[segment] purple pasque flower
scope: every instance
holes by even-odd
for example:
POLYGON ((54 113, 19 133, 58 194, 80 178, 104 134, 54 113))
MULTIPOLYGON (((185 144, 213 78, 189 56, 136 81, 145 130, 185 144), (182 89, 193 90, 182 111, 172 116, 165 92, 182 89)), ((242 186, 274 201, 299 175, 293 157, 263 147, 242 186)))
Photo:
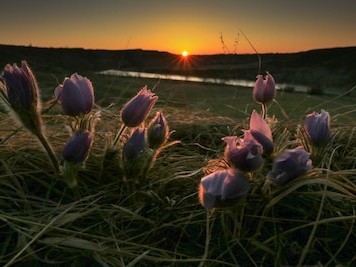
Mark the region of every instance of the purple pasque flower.
POLYGON ((42 124, 40 114, 40 100, 38 84, 32 71, 26 62, 27 61, 21 61, 21 68, 14 64, 12 66, 9 64, 5 66, 0 79, 3 84, 0 89, 0 95, 11 108, 23 125, 25 127, 33 133, 37 135, 43 130, 41 130, 42 124))
POLYGON ((151 168, 153 162, 154 156, 154 151, 147 147, 146 134, 146 128, 136 128, 131 131, 131 135, 126 142, 123 147, 123 168, 124 174, 126 179, 132 180, 136 183, 140 183, 145 182, 145 178, 149 169, 151 168))
POLYGON ((123 156, 125 161, 130 160, 136 159, 145 151, 146 147, 146 138, 145 133, 146 135, 146 129, 144 128, 135 128, 137 129, 133 130, 130 136, 126 142, 123 147, 123 156))
POLYGON ((147 131, 147 136, 149 147, 153 149, 157 149, 158 148, 168 139, 169 135, 169 128, 167 123, 162 113, 157 111, 156 115, 151 121, 148 126, 147 131))
POLYGON ((199 200, 202 206, 208 209, 220 206, 228 203, 234 200, 236 200, 244 196, 248 193, 250 189, 250 185, 247 179, 242 172, 236 169, 227 169, 225 170, 219 170, 212 173, 202 178, 199 187, 199 200))
POLYGON ((94 90, 91 81, 87 78, 77 74, 76 72, 69 77, 71 78, 66 77, 63 83, 63 85, 59 85, 55 90, 55 96, 58 100, 62 106, 64 113, 70 116, 76 116, 89 113, 93 109, 94 103, 94 90))
POLYGON ((267 72, 266 76, 260 75, 257 76, 257 79, 254 85, 253 92, 253 97, 256 102, 263 103, 269 102, 273 100, 276 94, 275 81, 271 74, 267 72))
POLYGON ((7 64, 4 68, 1 79, 5 82, 5 86, 6 90, 4 93, 6 98, 10 104, 14 111, 21 110, 33 110, 37 111, 39 107, 39 90, 37 82, 34 75, 31 70, 26 61, 21 61, 21 68, 14 64, 13 65, 7 64))
POLYGON ((124 124, 129 127, 136 127, 140 125, 146 118, 152 108, 158 99, 158 97, 154 94, 145 86, 130 100, 125 104, 121 112, 121 117, 124 124))
POLYGON ((251 134, 256 141, 262 145, 264 153, 270 155, 273 151, 274 147, 271 129, 270 128, 265 120, 254 110, 253 111, 250 120, 250 130, 251 134))
POLYGON ((312 113, 307 115, 305 120, 305 124, 304 126, 307 134, 311 142, 315 145, 320 145, 325 144, 329 141, 331 137, 330 122, 330 117, 329 113, 322 109, 320 114, 319 114, 315 112, 312 113))
POLYGON ((263 150, 261 145, 253 138, 249 132, 245 132, 245 135, 243 139, 239 138, 235 136, 228 136, 221 139, 226 142, 227 146, 226 146, 224 154, 225 158, 234 168, 238 168, 242 171, 251 171, 256 170, 262 166, 263 160, 261 155, 263 150))
POLYGON ((83 132, 75 133, 73 136, 67 143, 64 147, 62 151, 62 156, 66 161, 74 163, 80 163, 82 162, 88 157, 91 146, 93 141, 93 137, 89 131, 85 131, 83 132))
POLYGON ((312 166, 312 162, 309 158, 309 153, 305 151, 302 147, 297 147, 297 148, 289 150, 283 152, 278 156, 276 158, 273 163, 273 167, 271 171, 267 174, 267 179, 268 179, 277 184, 284 184, 302 175, 311 170, 312 166))

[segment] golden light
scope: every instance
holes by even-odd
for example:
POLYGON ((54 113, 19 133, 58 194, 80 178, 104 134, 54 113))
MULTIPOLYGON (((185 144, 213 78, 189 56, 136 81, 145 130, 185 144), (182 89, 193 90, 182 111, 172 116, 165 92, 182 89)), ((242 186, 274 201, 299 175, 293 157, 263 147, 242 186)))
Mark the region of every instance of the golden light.
POLYGON ((183 57, 187 57, 189 55, 188 51, 184 50, 183 52, 182 50, 182 55, 183 57))

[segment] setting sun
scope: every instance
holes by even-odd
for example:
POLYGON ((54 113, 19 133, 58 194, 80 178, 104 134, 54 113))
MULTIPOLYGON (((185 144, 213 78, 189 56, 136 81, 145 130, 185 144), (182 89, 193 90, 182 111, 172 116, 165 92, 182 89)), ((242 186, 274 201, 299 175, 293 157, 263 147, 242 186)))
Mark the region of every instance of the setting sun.
POLYGON ((182 55, 183 57, 187 57, 189 55, 188 51, 184 50, 183 52, 182 50, 182 55))

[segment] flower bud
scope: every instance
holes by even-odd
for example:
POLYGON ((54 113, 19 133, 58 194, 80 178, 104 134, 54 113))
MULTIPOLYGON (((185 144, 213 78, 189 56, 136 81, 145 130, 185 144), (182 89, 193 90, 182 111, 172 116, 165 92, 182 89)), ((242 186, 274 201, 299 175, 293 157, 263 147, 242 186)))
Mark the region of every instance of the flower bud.
POLYGON ((208 209, 221 206, 229 203, 242 197, 246 195, 250 189, 250 185, 247 179, 244 174, 239 171, 235 169, 229 169, 223 170, 216 171, 202 178, 199 188, 199 200, 202 206, 208 209))
POLYGON ((315 145, 322 145, 328 143, 331 137, 330 122, 330 118, 329 113, 322 109, 320 114, 314 112, 308 115, 307 116, 305 120, 305 129, 308 136, 311 142, 315 145))
POLYGON ((6 103, 8 103, 10 107, 25 127, 34 133, 38 133, 41 127, 40 110, 40 101, 38 85, 34 75, 26 61, 22 61, 21 68, 19 68, 16 64, 10 65, 6 65, 3 71, 1 78, 5 85, 0 92, 6 103))
POLYGON ((153 118, 148 127, 147 133, 148 143, 150 148, 155 149, 159 148, 163 143, 165 143, 169 136, 169 128, 167 123, 161 112, 157 112, 155 117, 153 118))
POLYGON ((146 129, 142 128, 136 128, 132 133, 128 140, 124 145, 123 150, 123 167, 124 173, 126 178, 135 182, 136 183, 141 183, 145 181, 144 179, 147 173, 151 166, 154 155, 154 151, 146 146, 146 137, 145 135, 146 129))
POLYGON ((158 99, 158 97, 149 90, 148 90, 146 86, 139 91, 137 95, 133 97, 130 101, 125 104, 122 110, 121 115, 122 120, 125 125, 129 127, 136 127, 140 125, 146 118, 152 108, 158 99))
POLYGON ((125 160, 130 160, 138 158, 143 152, 145 150, 146 146, 145 133, 145 129, 137 128, 132 132, 132 134, 131 135, 123 147, 123 155, 125 160))
POLYGON ((245 139, 238 138, 235 136, 229 136, 222 138, 227 144, 224 155, 226 160, 234 167, 239 169, 242 171, 251 171, 256 170, 262 166, 263 160, 261 155, 262 153, 262 146, 258 143, 247 133, 244 138, 245 139))
POLYGON ((76 133, 67 143, 64 147, 63 151, 62 152, 62 157, 67 161, 73 163, 80 163, 82 162, 88 157, 89 153, 92 143, 93 139, 91 134, 87 131, 84 132, 76 133))
POLYGON ((256 141, 262 145, 264 153, 268 154, 272 153, 274 148, 271 129, 269 127, 266 121, 254 110, 253 111, 250 120, 250 130, 251 134, 256 141))
POLYGON ((65 78, 63 85, 59 85, 55 90, 55 96, 58 100, 62 106, 64 113, 70 116, 76 116, 89 113, 92 109, 94 105, 94 90, 91 81, 85 77, 84 77, 75 73, 70 76, 70 78, 65 78))
POLYGON ((297 147, 297 148, 285 151, 278 156, 274 161, 272 170, 267 175, 267 179, 268 179, 277 184, 283 184, 296 178, 304 174, 309 171, 312 167, 312 162, 309 158, 309 154, 301 147, 297 147))
POLYGON ((262 75, 258 75, 253 90, 253 97, 256 102, 262 103, 266 103, 271 101, 274 99, 276 92, 275 83, 274 79, 271 74, 267 73, 267 74, 264 79, 262 75))

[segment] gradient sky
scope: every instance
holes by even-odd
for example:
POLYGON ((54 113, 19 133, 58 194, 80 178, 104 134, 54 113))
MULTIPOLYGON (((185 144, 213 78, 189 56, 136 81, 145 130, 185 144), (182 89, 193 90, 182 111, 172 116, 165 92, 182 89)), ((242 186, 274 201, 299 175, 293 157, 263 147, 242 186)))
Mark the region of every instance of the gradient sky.
POLYGON ((243 32, 259 53, 275 52, 296 52, 319 48, 356 46, 356 0, 218 0, 183 0, 177 1, 167 0, 43 0, 1 0, 0 9, 0 44, 28 45, 44 47, 80 47, 90 49, 131 49, 138 48, 165 51, 178 54, 185 50, 192 54, 202 54, 225 53, 220 38, 221 33, 229 51, 239 53, 255 53, 240 31, 243 32))

